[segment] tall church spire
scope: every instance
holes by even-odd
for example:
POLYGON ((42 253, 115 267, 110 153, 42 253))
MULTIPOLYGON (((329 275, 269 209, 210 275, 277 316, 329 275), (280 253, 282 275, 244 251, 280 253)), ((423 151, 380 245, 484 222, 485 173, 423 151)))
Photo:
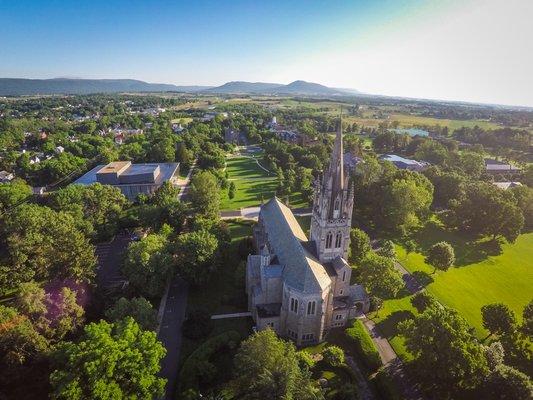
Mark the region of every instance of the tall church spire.
POLYGON ((315 242, 320 261, 325 261, 333 259, 338 256, 346 258, 348 250, 353 204, 354 191, 348 188, 348 178, 344 174, 342 127, 342 115, 339 119, 331 160, 321 179, 317 179, 315 186, 315 193, 311 226, 311 240, 315 242))

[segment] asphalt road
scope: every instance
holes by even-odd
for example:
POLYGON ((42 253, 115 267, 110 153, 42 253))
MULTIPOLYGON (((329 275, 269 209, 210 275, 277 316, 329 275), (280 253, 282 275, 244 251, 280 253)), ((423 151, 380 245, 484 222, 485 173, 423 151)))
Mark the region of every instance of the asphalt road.
POLYGON ((188 291, 186 282, 176 276, 171 282, 168 293, 165 307, 161 322, 158 338, 167 350, 166 356, 162 361, 160 375, 167 379, 165 399, 170 400, 174 398, 173 395, 176 388, 178 375, 178 366, 182 339, 181 326, 185 316, 187 301, 187 295, 188 291))

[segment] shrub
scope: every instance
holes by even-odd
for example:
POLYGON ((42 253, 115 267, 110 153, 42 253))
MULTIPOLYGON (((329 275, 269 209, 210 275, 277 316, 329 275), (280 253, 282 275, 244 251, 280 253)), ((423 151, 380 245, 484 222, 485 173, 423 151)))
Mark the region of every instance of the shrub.
POLYGON ((340 348, 336 346, 330 346, 325 349, 324 349, 322 353, 324 361, 331 366, 335 367, 338 366, 342 365, 344 363, 345 359, 344 351, 340 348))
POLYGON ((305 369, 310 370, 314 367, 316 363, 315 361, 308 352, 304 351, 301 351, 297 352, 298 363, 301 369, 303 370, 305 369))
POLYGON ((348 328, 345 332, 348 337, 354 342, 356 351, 360 354, 368 368, 372 370, 376 370, 382 366, 382 362, 378 351, 372 339, 366 330, 363 324, 360 320, 356 319, 354 322, 352 327, 348 328))
POLYGON ((233 349, 239 342, 241 338, 240 334, 235 331, 228 331, 208 339, 195 350, 185 361, 181 369, 179 379, 181 390, 194 389, 198 389, 201 383, 208 382, 217 375, 216 367, 210 362, 210 358, 218 352, 224 349, 233 349))

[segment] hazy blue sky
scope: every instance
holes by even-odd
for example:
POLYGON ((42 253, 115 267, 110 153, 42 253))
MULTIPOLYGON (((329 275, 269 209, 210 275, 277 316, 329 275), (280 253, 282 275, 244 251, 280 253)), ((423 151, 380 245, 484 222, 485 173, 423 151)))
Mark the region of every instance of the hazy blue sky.
POLYGON ((413 0, 331 1, 141 1, 131 0, 113 1, 8 1, 0 0, 0 77, 51 78, 56 77, 109 78, 134 78, 153 82, 216 85, 232 80, 260 81, 286 83, 299 79, 317 82, 331 86, 355 88, 369 93, 533 106, 533 0, 452 0, 430 1, 413 0))

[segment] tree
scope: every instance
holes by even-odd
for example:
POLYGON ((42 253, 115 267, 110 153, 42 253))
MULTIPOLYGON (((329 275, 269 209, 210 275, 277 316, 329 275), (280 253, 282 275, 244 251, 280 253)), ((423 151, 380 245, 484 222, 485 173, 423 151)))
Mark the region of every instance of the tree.
POLYGON ((429 306, 436 304, 436 302, 433 297, 428 294, 428 293, 424 291, 420 291, 413 296, 410 301, 411 303, 417 310, 420 313, 424 312, 429 306))
POLYGON ((207 171, 203 171, 198 173, 192 178, 189 193, 192 205, 196 212, 210 218, 217 219, 219 215, 219 209, 220 205, 218 184, 215 176, 211 173, 207 171))
POLYGON ((214 235, 205 230, 200 230, 195 232, 186 233, 179 235, 174 244, 174 251, 177 256, 178 271, 186 280, 193 284, 198 285, 205 282, 209 279, 210 273, 216 269, 218 265, 217 257, 218 241, 214 235))
POLYGON ((374 254, 370 254, 362 263, 359 269, 362 282, 366 289, 373 295, 383 298, 394 298, 404 285, 403 281, 400 275, 393 265, 393 261, 389 258, 374 254))
POLYGON ((22 282, 28 281, 32 279, 49 281, 55 278, 62 279, 71 278, 80 281, 90 281, 95 275, 96 258, 94 254, 94 248, 85 236, 80 232, 74 219, 70 214, 62 212, 56 212, 47 207, 42 207, 35 204, 26 204, 18 207, 6 217, 3 229, 6 239, 10 262, 12 267, 0 273, 0 280, 8 287, 13 287, 22 282))
POLYGON ((180 142, 177 144, 176 153, 176 161, 180 162, 181 169, 182 168, 189 169, 192 164, 193 160, 193 156, 192 152, 188 149, 187 148, 184 142, 180 142))
POLYGON ((130 243, 126 252, 123 269, 124 274, 128 278, 130 283, 138 294, 154 297, 161 295, 165 287, 167 281, 172 274, 173 264, 172 256, 168 250, 168 234, 162 232, 158 234, 150 234, 139 241, 130 243))
POLYGON ((365 232, 360 229, 356 228, 352 228, 350 232, 350 262, 354 263, 358 265, 366 258, 371 249, 369 236, 365 232))
POLYGON ((80 209, 84 220, 89 221, 97 230, 101 234, 108 232, 113 232, 116 228, 116 224, 123 209, 128 203, 128 201, 118 188, 108 185, 103 185, 99 183, 95 183, 91 185, 70 185, 56 192, 52 195, 51 204, 55 210, 75 213, 80 209))
POLYGON ((328 346, 323 350, 322 354, 324 361, 328 364, 333 367, 337 367, 341 365, 345 362, 345 356, 344 352, 340 347, 336 346, 328 346))
POLYGON ((415 251, 416 251, 417 247, 416 243, 412 240, 406 240, 403 247, 404 247, 406 253, 406 257, 411 253, 415 251))
POLYGON ((280 340, 272 330, 268 329, 254 334, 242 343, 234 359, 235 369, 235 397, 243 400, 268 398, 273 400, 292 399, 297 400, 323 399, 320 389, 316 387, 310 376, 308 371, 302 370, 299 365, 296 349, 292 343, 280 340))
POLYGON ((0 212, 1 212, 29 198, 32 194, 32 189, 23 179, 16 178, 8 184, 0 184, 0 212))
POLYGON ((48 347, 48 341, 36 331, 31 322, 26 316, 19 314, 15 308, 4 306, 0 304, 0 360, 3 367, 3 371, 20 366, 30 359, 46 351, 48 347))
POLYGON ((405 337, 406 348, 412 353, 415 358, 416 372, 425 383, 432 385, 446 393, 455 388, 471 388, 476 386, 487 372, 487 364, 482 348, 478 343, 469 324, 456 311, 438 305, 434 305, 427 308, 424 312, 413 319, 404 321, 399 324, 399 330, 405 337))
POLYGON ((28 282, 21 285, 16 299, 16 303, 19 310, 29 318, 40 333, 49 339, 57 341, 63 338, 66 334, 74 331, 84 323, 84 309, 77 302, 77 295, 75 291, 65 286, 57 286, 47 292, 34 282, 28 282))
POLYGON ((157 323, 157 313, 150 302, 143 297, 139 297, 131 299, 127 299, 122 297, 116 301, 114 305, 105 312, 105 317, 111 322, 116 322, 127 317, 132 317, 139 325, 144 330, 155 330, 157 323))
POLYGON ((525 335, 533 336, 533 300, 532 300, 524 307, 523 312, 523 323, 521 328, 525 335))
POLYGON ((484 399, 493 400, 504 400, 527 399, 533 399, 533 383, 527 375, 511 367, 501 364, 494 369, 488 376, 484 392, 484 399))
POLYGON ((382 307, 384 302, 383 299, 377 296, 372 296, 370 299, 371 305, 371 309, 376 312, 376 316, 378 316, 379 311, 382 307))
POLYGON ((533 228, 533 188, 525 186, 517 186, 510 189, 511 194, 512 193, 517 205, 522 212, 524 219, 524 226, 529 229, 533 228))
POLYGON ((509 333, 515 330, 517 321, 513 311, 506 305, 502 303, 496 303, 492 304, 484 305, 481 309, 483 327, 493 334, 501 335, 505 333, 509 333))
POLYGON ((514 198, 492 184, 487 182, 472 182, 466 186, 465 194, 459 201, 450 201, 450 223, 455 227, 463 231, 480 235, 488 235, 495 239, 500 235, 510 242, 514 242, 520 233, 524 223, 524 218, 521 211, 515 203, 514 198))
POLYGON ((105 321, 86 325, 84 334, 79 343, 65 342, 60 345, 54 355, 54 361, 55 371, 50 375, 50 380, 53 390, 51 395, 53 399, 105 399, 132 398, 149 399, 161 397, 164 393, 165 379, 157 377, 160 367, 160 362, 165 354, 165 348, 157 341, 155 332, 143 331, 131 317, 124 320, 111 324, 105 321))
POLYGON ((434 268, 433 274, 438 269, 443 271, 447 271, 450 266, 452 266, 455 261, 455 256, 453 247, 448 243, 443 241, 435 244, 430 248, 426 257, 425 262, 433 266, 434 268))
POLYGON ((379 255, 389 258, 394 259, 396 258, 396 253, 395 249, 394 244, 391 240, 384 240, 381 244, 381 245, 378 251, 377 251, 379 255))
POLYGON ((228 195, 229 199, 233 199, 235 196, 236 187, 234 182, 232 180, 229 185, 228 195))
POLYGON ((488 367, 490 371, 495 370, 498 366, 503 364, 504 362, 505 353, 503 347, 500 342, 494 342, 484 348, 485 353, 485 357, 487 360, 488 367))

